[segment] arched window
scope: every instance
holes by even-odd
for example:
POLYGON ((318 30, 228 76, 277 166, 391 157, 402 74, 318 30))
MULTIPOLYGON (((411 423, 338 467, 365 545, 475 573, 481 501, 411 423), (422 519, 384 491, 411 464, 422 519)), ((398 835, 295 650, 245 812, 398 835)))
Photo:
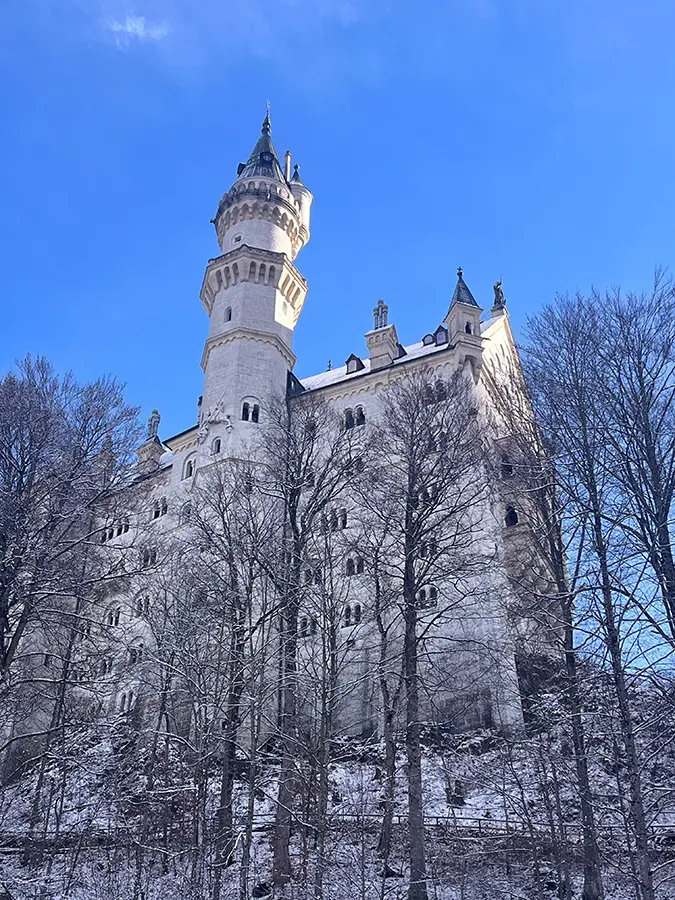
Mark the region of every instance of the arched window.
POLYGON ((354 561, 350 556, 346 562, 346 576, 354 576, 356 569, 354 561))
POLYGON ((364 561, 362 558, 358 557, 356 561, 356 574, 363 574, 364 572, 364 561))
POLYGON ((509 478, 513 477, 514 473, 514 469, 512 463, 507 455, 503 455, 501 461, 501 474, 503 478, 509 478))
POLYGON ((364 414, 363 408, 360 406, 355 409, 355 422, 356 426, 361 426, 365 425, 366 421, 365 412, 364 414))
POLYGON ((111 657, 106 657, 101 660, 100 669, 100 674, 104 676, 111 673, 113 668, 113 661, 111 657))
POLYGON ((434 607, 437 603, 438 599, 438 592, 436 586, 431 586, 429 589, 429 605, 434 607))
POLYGON ((159 518, 161 513, 159 500, 155 500, 153 507, 153 513, 152 518, 155 519, 159 518))
POLYGON ((353 623, 356 624, 360 623, 362 615, 361 605, 357 603, 354 605, 353 612, 353 623))
POLYGON ((225 322, 230 322, 232 319, 232 309, 231 307, 227 307, 225 311, 225 316, 224 318, 225 322))
POLYGON ((519 520, 518 514, 516 510, 511 504, 506 507, 505 519, 504 519, 506 527, 511 527, 517 525, 519 520))
POLYGON ((426 604, 426 589, 423 588, 419 590, 417 597, 419 607, 424 607, 426 604))
POLYGON ((261 264, 259 268, 258 279, 259 282, 263 283, 265 282, 266 268, 265 263, 261 264))
POLYGON ((190 501, 184 503, 181 509, 179 519, 179 524, 184 525, 188 524, 191 520, 192 516, 192 505, 190 501))
POLYGON ((470 322, 466 322, 465 329, 465 333, 468 334, 472 334, 472 327, 470 322))
POLYGON ((254 404, 251 411, 251 420, 254 424, 259 422, 259 414, 260 412, 258 404, 254 404))
POLYGON ((120 621, 121 611, 120 607, 116 607, 109 610, 106 619, 107 625, 111 627, 115 627, 119 625, 120 621))
POLYGON ((271 265, 269 269, 268 283, 273 283, 275 279, 276 275, 276 270, 274 265, 271 265))
POLYGON ((352 623, 352 615, 351 606, 347 605, 344 611, 344 626, 349 627, 352 623))
POLYGON ((212 443, 211 452, 212 450, 212 455, 218 455, 221 451, 221 438, 215 438, 212 443))
POLYGON ((340 512, 340 528, 343 530, 347 528, 348 520, 347 513, 346 509, 342 508, 340 512))
POLYGON ((353 428, 355 424, 354 415, 352 409, 345 409, 344 417, 345 431, 353 428))
POLYGON ((330 515, 330 529, 333 533, 338 530, 338 518, 337 514, 335 510, 333 510, 330 515))
POLYGON ((141 555, 141 559, 143 567, 146 567, 155 565, 157 561, 157 552, 155 548, 145 547, 142 551, 141 555))
POLYGON ((308 618, 305 616, 303 616, 300 621, 299 628, 299 636, 303 638, 307 636, 308 632, 308 618))
POLYGON ((249 421, 250 415, 250 406, 248 402, 244 402, 242 406, 242 412, 241 417, 242 421, 249 421))
POLYGON ((445 382, 440 379, 436 383, 436 399, 439 401, 445 401, 447 398, 447 388, 445 382))
POLYGON ((251 262, 249 268, 249 280, 253 281, 254 279, 255 281, 256 270, 256 266, 255 262, 251 262))
POLYGON ((143 651, 143 643, 133 646, 129 650, 129 665, 134 665, 142 661, 143 651))
POLYGON ((184 469, 184 474, 183 476, 184 480, 193 477, 194 473, 194 468, 195 468, 193 458, 186 461, 184 469))
POLYGON ((431 384, 425 384, 424 389, 423 395, 424 403, 427 405, 434 403, 435 399, 434 391, 431 384))
POLYGON ((160 502, 160 515, 165 515, 168 511, 168 504, 167 500, 164 496, 160 502))
POLYGON ((130 525, 128 517, 125 517, 123 521, 123 533, 128 533, 129 529, 130 529, 130 525))

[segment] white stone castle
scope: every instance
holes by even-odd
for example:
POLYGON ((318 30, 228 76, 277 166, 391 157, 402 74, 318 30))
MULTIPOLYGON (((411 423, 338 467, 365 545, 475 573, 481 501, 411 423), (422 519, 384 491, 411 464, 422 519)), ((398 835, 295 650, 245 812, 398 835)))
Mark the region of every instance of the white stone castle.
MULTIPOLYGON (((310 237, 310 214, 313 198, 287 152, 282 166, 272 143, 269 113, 248 162, 239 165, 235 182, 221 200, 213 220, 221 254, 208 262, 200 296, 209 318, 209 330, 201 362, 205 377, 198 422, 179 434, 159 440, 160 417, 155 410, 149 422, 147 440, 138 450, 139 467, 143 474, 143 505, 149 519, 159 526, 178 528, 186 517, 192 486, 205 468, 239 458, 262 426, 272 398, 318 395, 343 416, 345 429, 368 427, 377 420, 378 396, 394 381, 423 368, 441 380, 460 370, 469 374, 478 404, 489 407, 490 399, 483 381, 519 364, 500 282, 494 286, 494 301, 487 319, 467 286, 461 269, 444 321, 411 346, 401 346, 382 300, 374 308, 374 327, 365 336, 367 356, 350 355, 344 365, 299 381, 294 374, 293 333, 307 295, 308 285, 294 264, 297 256, 310 237)), ((483 675, 459 653, 462 663, 446 673, 449 684, 439 684, 434 717, 452 719, 456 728, 487 724, 516 727, 522 719, 516 665, 518 652, 551 647, 536 617, 526 615, 537 593, 544 597, 549 580, 546 563, 535 547, 522 505, 510 495, 511 463, 503 457, 503 484, 486 508, 493 558, 483 605, 449 627, 448 642, 481 645, 491 660, 483 675)), ((348 611, 352 650, 350 666, 359 697, 346 707, 346 731, 371 733, 378 728, 377 686, 371 672, 374 657, 366 640, 353 637, 355 627, 368 632, 368 597, 355 589, 353 605, 348 611)), ((140 623, 148 601, 140 594, 108 598, 102 614, 111 628, 126 630, 131 661, 143 638, 140 623)), ((132 707, 142 689, 131 665, 116 677, 113 707, 122 712, 132 707)), ((133 526, 112 525, 105 539, 122 543, 132 539, 133 526)), ((449 645, 438 644, 437 658, 445 658, 449 645)))

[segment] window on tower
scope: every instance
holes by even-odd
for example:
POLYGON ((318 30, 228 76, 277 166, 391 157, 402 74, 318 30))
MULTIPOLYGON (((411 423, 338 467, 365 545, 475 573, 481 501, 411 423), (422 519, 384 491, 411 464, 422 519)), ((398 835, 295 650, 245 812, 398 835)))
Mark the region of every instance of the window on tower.
POLYGON ((250 417, 250 406, 248 402, 244 402, 242 406, 242 413, 241 417, 242 421, 249 421, 250 417))
POLYGON ((225 311, 225 322, 230 322, 232 319, 232 309, 231 307, 227 307, 225 311))
POLYGON ((259 404, 254 404, 251 411, 251 420, 254 424, 259 422, 259 404))

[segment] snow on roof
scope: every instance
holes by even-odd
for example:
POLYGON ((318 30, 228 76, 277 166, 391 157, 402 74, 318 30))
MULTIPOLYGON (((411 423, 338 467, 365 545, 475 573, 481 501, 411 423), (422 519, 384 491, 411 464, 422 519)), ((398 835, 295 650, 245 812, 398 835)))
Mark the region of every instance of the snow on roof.
MULTIPOLYGON (((300 380, 306 390, 312 391, 341 382, 345 382, 367 374, 370 370, 370 360, 366 358, 362 360, 364 368, 348 374, 346 365, 341 366, 300 380)), ((444 350, 451 346, 446 342, 439 345, 435 344, 425 344, 421 341, 404 348, 407 353, 394 361, 394 365, 413 359, 431 355, 444 350)), ((497 319, 493 318, 481 323, 481 333, 488 329, 497 319)))

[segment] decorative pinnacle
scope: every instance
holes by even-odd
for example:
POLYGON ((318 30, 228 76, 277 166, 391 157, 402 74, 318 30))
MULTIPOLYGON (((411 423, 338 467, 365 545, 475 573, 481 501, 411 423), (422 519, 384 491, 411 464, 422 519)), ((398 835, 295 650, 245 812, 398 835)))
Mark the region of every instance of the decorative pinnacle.
POLYGON ((459 278, 463 277, 463 270, 461 266, 458 266, 457 273, 457 274, 459 278))
POLYGON ((267 101, 267 106, 266 115, 262 127, 262 133, 267 134, 271 133, 270 105, 270 101, 267 101))

